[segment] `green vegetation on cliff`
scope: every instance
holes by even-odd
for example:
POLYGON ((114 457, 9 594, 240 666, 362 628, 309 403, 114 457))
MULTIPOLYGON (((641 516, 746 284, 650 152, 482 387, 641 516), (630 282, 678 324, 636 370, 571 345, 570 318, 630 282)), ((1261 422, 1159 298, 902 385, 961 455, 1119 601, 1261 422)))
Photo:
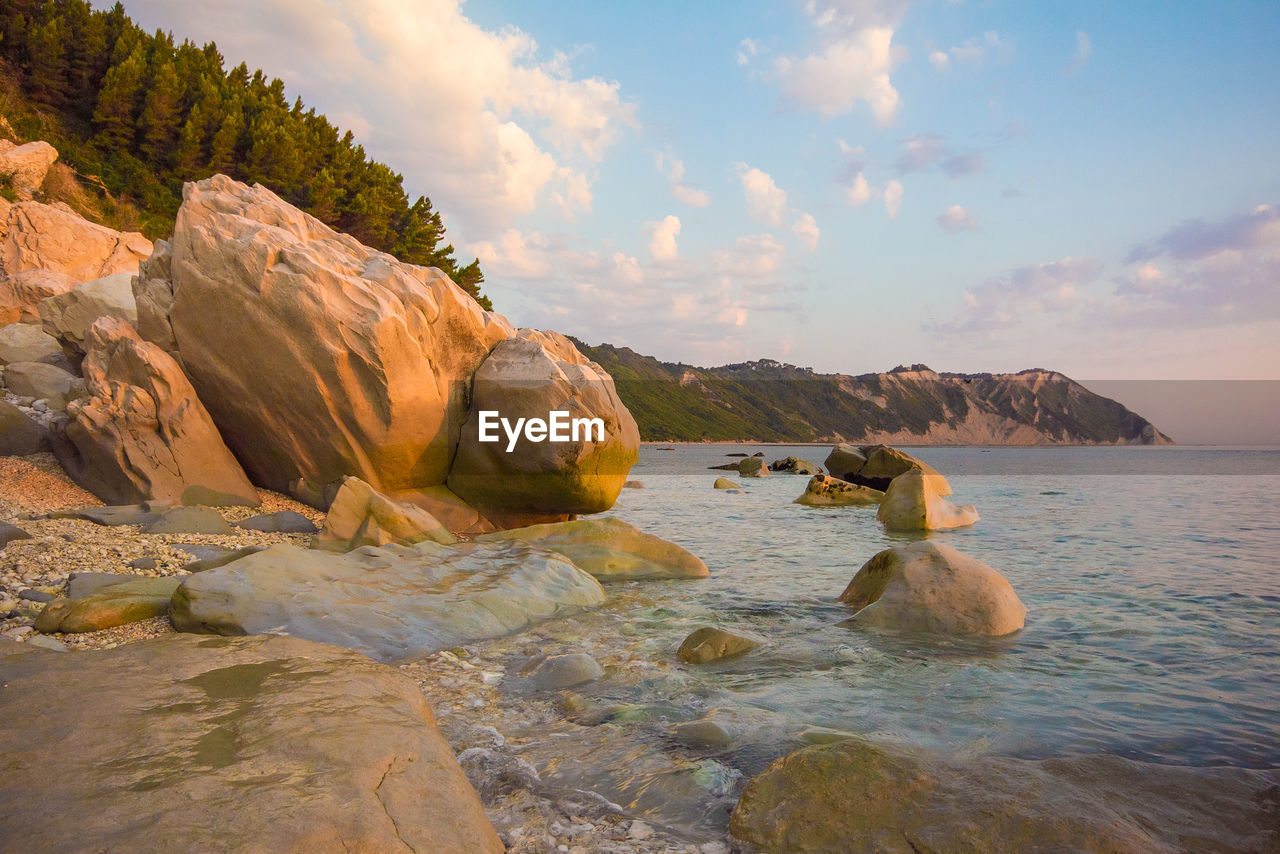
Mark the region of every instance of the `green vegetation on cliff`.
POLYGON ((0 5, 0 110, 21 137, 50 141, 85 182, 102 189, 111 226, 138 228, 152 238, 168 235, 180 204, 182 183, 220 172, 242 181, 261 184, 331 226, 404 261, 442 269, 486 308, 492 308, 479 289, 483 277, 477 259, 462 267, 444 240, 444 224, 425 196, 410 202, 397 172, 369 158, 350 132, 343 134, 321 114, 287 98, 283 83, 242 64, 228 71, 214 43, 199 47, 160 31, 149 35, 131 22, 118 2, 108 11, 94 11, 85 0, 4 0, 0 5), (136 208, 136 223, 126 221, 136 208))
POLYGON ((662 362, 626 348, 575 342, 581 351, 613 376, 619 395, 634 416, 645 441, 877 442, 919 442, 929 444, 1164 443, 1169 441, 1145 419, 1115 401, 1099 396, 1059 373, 1035 370, 1012 374, 936 374, 921 364, 881 374, 824 374, 768 360, 708 368, 662 362))

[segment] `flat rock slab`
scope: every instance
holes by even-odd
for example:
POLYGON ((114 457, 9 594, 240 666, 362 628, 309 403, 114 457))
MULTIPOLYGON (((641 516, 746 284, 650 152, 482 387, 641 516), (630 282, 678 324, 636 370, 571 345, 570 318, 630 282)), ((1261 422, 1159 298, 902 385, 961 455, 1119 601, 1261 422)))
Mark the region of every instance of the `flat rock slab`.
POLYGON ((87 572, 72 572, 68 579, 66 594, 68 599, 81 599, 96 593, 104 588, 130 581, 137 580, 137 576, 126 574, 87 572))
POLYGON ((119 505, 113 506, 78 508, 70 510, 52 512, 47 517, 51 519, 75 519, 89 521, 102 526, 136 525, 147 526, 157 522, 161 517, 160 513, 149 510, 144 505, 119 505))
POLYGON ((893 752, 853 739, 805 748, 775 762, 746 786, 730 822, 731 835, 766 853, 809 854, 843 851, 875 851, 890 854, 1053 851, 1165 854, 1184 851, 1275 851, 1278 772, 1238 769, 1164 766, 1099 755, 1034 761, 999 757, 959 759, 893 752))
POLYGON ((31 535, 27 532, 18 527, 0 520, 0 551, 9 543, 16 540, 27 539, 31 539, 31 535))
POLYGON ((306 517, 294 511, 279 511, 274 513, 256 515, 235 524, 236 528, 271 533, 302 534, 313 534, 318 533, 320 529, 306 517))
POLYGON ((50 603, 35 621, 35 628, 44 633, 76 633, 97 631, 161 616, 168 612, 170 599, 181 582, 182 577, 133 578, 121 577, 121 583, 105 586, 83 598, 61 600, 50 603))
POLYGON ((103 651, 57 654, 18 644, 0 646, 0 719, 23 722, 0 730, 0 840, 19 841, 22 851, 233 852, 240 854, 320 854, 326 852, 497 854, 504 849, 442 737, 416 684, 393 670, 346 651, 289 638, 214 638, 177 635, 103 651))
POLYGON ((474 538, 478 542, 520 542, 564 554, 577 566, 601 580, 705 578, 710 572, 703 561, 680 546, 644 532, 625 522, 614 518, 594 518, 565 522, 540 524, 481 535, 474 538))
POLYGON ((235 549, 216 549, 216 551, 202 552, 204 556, 184 565, 183 569, 188 572, 193 573, 203 572, 225 566, 240 559, 264 550, 265 546, 254 545, 235 549))
POLYGON ((164 513, 162 517, 143 528, 143 532, 155 534, 164 533, 230 534, 235 531, 216 510, 198 507, 177 507, 164 513))
POLYGON ((189 576, 174 595, 170 616, 178 630, 233 635, 268 633, 287 635, 345 647, 385 662, 404 660, 473 641, 505 635, 576 608, 603 604, 604 591, 593 577, 556 552, 508 543, 475 543, 451 546, 425 542, 410 546, 364 547, 342 555, 279 544, 220 568, 189 576))

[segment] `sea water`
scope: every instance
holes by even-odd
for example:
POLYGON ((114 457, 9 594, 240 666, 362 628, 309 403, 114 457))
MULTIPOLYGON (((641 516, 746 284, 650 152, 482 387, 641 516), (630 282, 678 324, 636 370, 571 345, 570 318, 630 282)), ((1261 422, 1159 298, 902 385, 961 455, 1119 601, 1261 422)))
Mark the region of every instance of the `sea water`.
POLYGON ((841 730, 887 746, 1033 758, 1105 753, 1157 764, 1280 768, 1280 451, 1273 449, 1132 448, 909 448, 950 480, 956 503, 976 505, 982 519, 972 527, 926 535, 997 568, 1029 609, 1024 630, 1005 639, 948 639, 842 625, 851 612, 835 600, 862 564, 880 550, 918 538, 886 534, 873 508, 813 508, 794 504, 808 478, 780 473, 758 480, 707 468, 762 449, 768 462, 791 454, 822 465, 828 447, 645 445, 630 476, 644 487, 624 490, 610 514, 697 553, 711 569, 709 579, 608 584, 609 604, 556 627, 557 652, 580 647, 602 658, 618 651, 629 664, 578 691, 598 707, 616 706, 607 737, 557 743, 554 758, 531 749, 527 757, 568 786, 591 789, 653 819, 696 834, 720 831, 742 782, 803 742, 798 735, 811 726, 841 730), (673 652, 688 633, 705 624, 763 639, 763 647, 739 659, 697 668, 676 662, 673 652), (671 726, 711 713, 747 723, 733 746, 700 750, 672 742, 671 726), (711 488, 720 474, 742 483, 737 494, 711 488))

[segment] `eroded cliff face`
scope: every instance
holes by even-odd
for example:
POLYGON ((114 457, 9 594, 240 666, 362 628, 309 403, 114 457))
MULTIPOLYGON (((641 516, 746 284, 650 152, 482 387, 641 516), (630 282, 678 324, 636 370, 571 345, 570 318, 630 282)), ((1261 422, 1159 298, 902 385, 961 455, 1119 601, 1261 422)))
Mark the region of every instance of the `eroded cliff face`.
POLYGON ((613 375, 621 398, 639 423, 642 439, 660 441, 744 441, 988 445, 1118 444, 1168 444, 1172 441, 1144 418, 1115 401, 1096 394, 1059 372, 1036 369, 1013 374, 940 374, 922 365, 865 375, 823 374, 767 360, 708 369, 659 362, 625 348, 579 346, 583 353, 613 375))

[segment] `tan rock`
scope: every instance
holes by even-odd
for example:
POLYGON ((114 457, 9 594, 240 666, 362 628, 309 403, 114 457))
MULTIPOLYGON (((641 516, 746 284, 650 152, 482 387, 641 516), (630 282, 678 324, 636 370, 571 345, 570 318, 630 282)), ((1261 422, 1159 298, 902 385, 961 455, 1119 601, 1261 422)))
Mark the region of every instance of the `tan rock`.
POLYGON ((0 658, 0 719, 23 725, 0 727, 0 753, 6 765, 0 791, 0 840, 20 840, 20 850, 80 852, 237 852, 241 854, 324 854, 334 852, 393 854, 501 854, 504 848, 434 721, 420 689, 409 677, 354 653, 286 637, 220 638, 172 635, 108 650, 62 654, 29 649, 0 658))
POLYGON ((762 458, 750 457, 740 461, 738 466, 739 476, 746 478, 759 478, 768 477, 770 473, 762 458))
POLYGON ((84 353, 90 328, 99 317, 109 317, 122 320, 131 325, 136 322, 137 314, 132 289, 132 274, 121 273, 85 282, 66 292, 41 301, 37 307, 45 331, 69 347, 69 352, 84 353))
POLYGON ((50 447, 50 435, 48 429, 30 418, 20 409, 4 400, 0 400, 0 456, 24 456, 48 451, 50 447))
POLYGON ((833 743, 807 747, 776 761, 746 786, 730 821, 731 836, 769 854, 827 854, 862 851, 908 854, 913 852, 1015 854, 1032 851, 1095 852, 1099 854, 1170 854, 1185 851, 1262 851, 1274 848, 1275 818, 1274 795, 1280 776, 1276 771, 1155 765, 1107 755, 1035 760, 988 756, 966 759, 892 751, 855 739, 842 739, 833 743))
POLYGON ((885 491, 892 479, 912 469, 918 469, 933 477, 935 490, 940 495, 949 495, 952 491, 945 478, 930 466, 904 452, 885 445, 871 445, 857 446, 841 443, 835 446, 825 462, 828 474, 845 481, 885 491))
POLYGON ((979 521, 979 515, 972 505, 959 506, 941 496, 936 487, 941 476, 930 475, 917 468, 895 477, 890 483, 877 511, 877 518, 889 531, 917 531, 949 529, 971 525, 979 521))
POLYGON ((476 542, 522 542, 566 555, 577 566, 600 580, 702 578, 710 574, 703 561, 680 546, 641 531, 628 523, 612 518, 595 518, 565 522, 541 524, 496 532, 475 537, 476 542))
POLYGON ((311 547, 337 552, 346 552, 364 546, 380 546, 392 543, 408 545, 426 540, 450 545, 457 541, 442 524, 426 511, 414 505, 398 502, 373 490, 371 486, 358 478, 348 477, 344 481, 328 511, 320 532, 312 540, 311 547))
POLYGON ((815 475, 808 483, 805 491, 794 503, 810 506, 862 506, 878 504, 884 499, 884 493, 866 486, 856 485, 834 477, 823 475, 815 475))
POLYGON ((63 273, 51 270, 32 269, 0 277, 0 323, 27 323, 40 324, 41 320, 37 305, 45 299, 71 290, 78 283, 63 273))
POLYGON ((133 580, 107 586, 88 596, 70 600, 56 600, 48 605, 36 620, 35 627, 42 632, 80 633, 97 631, 153 618, 168 613, 170 599, 182 581, 182 577, 160 577, 133 580))
POLYGON ((29 200, 41 187, 49 168, 58 159, 58 153, 52 145, 43 141, 34 141, 0 151, 0 176, 7 176, 11 186, 20 199, 29 200))
POLYGON ((495 525, 479 513, 480 512, 454 493, 445 485, 390 492, 389 497, 398 502, 414 505, 421 508, 440 521, 451 533, 458 534, 472 535, 490 532, 496 529, 495 525))
POLYGON ((189 490, 200 489, 203 495, 223 495, 221 503, 258 504, 258 495, 222 438, 176 361, 157 346, 143 341, 126 322, 105 316, 94 323, 88 335, 88 354, 83 364, 88 396, 70 405, 66 435, 76 453, 61 448, 62 464, 77 482, 109 504, 130 504, 145 501, 181 502, 189 490))
POLYGON ((991 567, 948 546, 924 541, 890 548, 876 554, 860 569, 838 600, 856 610, 850 623, 947 634, 1003 636, 1023 628, 1027 611, 1006 579, 991 567))
POLYGON ((56 339, 44 332, 40 326, 23 323, 13 323, 0 327, 0 365, 5 365, 15 362, 43 362, 56 363, 65 361, 62 350, 56 339))
POLYGON ((793 456, 771 462, 768 467, 771 472, 781 472, 809 476, 823 474, 822 468, 815 464, 793 456))
POLYGON ((713 488, 719 490, 741 490, 741 485, 727 478, 722 477, 718 477, 713 484, 713 488))
POLYGON ((156 240, 150 257, 139 263, 139 275, 132 279, 133 294, 137 313, 137 329, 141 337, 176 356, 178 347, 169 318, 173 302, 173 288, 171 279, 172 247, 166 240, 156 240))
POLYGON ((686 637, 677 651, 677 657, 682 661, 693 664, 702 664, 742 655, 760 646, 758 641, 730 633, 714 627, 704 627, 696 630, 686 637))
POLYGON ((581 355, 569 340, 557 333, 521 329, 518 336, 500 342, 476 372, 472 386, 472 402, 448 481, 449 488, 494 521, 506 525, 563 519, 576 514, 600 512, 611 508, 638 457, 639 433, 634 420, 617 395, 611 376, 581 355), (575 441, 568 423, 564 433, 571 441, 533 441, 521 434, 511 451, 504 428, 494 428, 498 441, 480 442, 480 412, 492 412, 514 424, 519 418, 549 420, 556 411, 567 413, 566 419, 600 419, 604 431, 581 431, 575 441))
POLYGON ((355 475, 382 492, 438 485, 445 480, 464 417, 467 381, 495 343, 513 333, 506 320, 485 312, 440 271, 401 263, 338 233, 259 186, 249 187, 222 176, 186 185, 171 244, 171 259, 140 276, 139 293, 152 294, 152 277, 171 283, 172 303, 168 317, 173 339, 162 332, 163 293, 151 300, 144 325, 162 346, 178 341, 180 359, 192 383, 231 448, 255 482, 274 490, 315 497, 355 475))
POLYGON ((4 367, 4 382, 11 393, 19 397, 27 397, 45 400, 52 410, 64 410, 69 401, 83 394, 85 386, 84 381, 60 367, 44 362, 15 362, 4 367))
POLYGON ((71 212, 35 202, 21 202, 9 208, 4 239, 0 246, 0 261, 6 274, 12 276, 23 271, 43 269, 63 273, 76 282, 84 282, 118 273, 136 273, 138 262, 151 254, 151 242, 137 232, 122 233, 90 222, 71 212))
POLYGON ((265 633, 284 634, 350 648, 381 661, 401 661, 467 643, 514 633, 538 622, 604 603, 605 595, 598 581, 560 554, 516 543, 467 543, 449 547, 427 541, 410 546, 365 547, 341 555, 277 544, 216 569, 188 576, 171 601, 171 619, 179 630, 234 635, 265 633))

